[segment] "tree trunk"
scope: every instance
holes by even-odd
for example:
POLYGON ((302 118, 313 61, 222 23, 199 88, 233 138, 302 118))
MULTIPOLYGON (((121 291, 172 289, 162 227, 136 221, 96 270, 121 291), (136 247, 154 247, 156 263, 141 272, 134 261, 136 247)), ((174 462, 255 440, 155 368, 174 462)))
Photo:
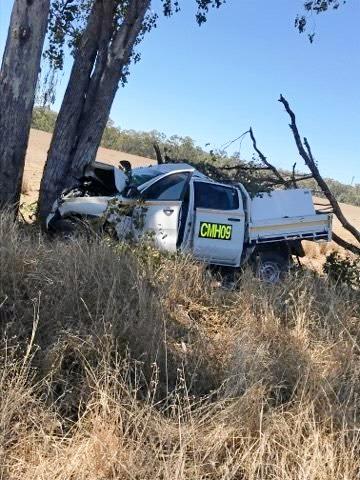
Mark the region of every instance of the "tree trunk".
MULTIPOLYGON (((101 34, 96 45, 96 54, 88 71, 87 83, 81 86, 81 105, 77 102, 76 117, 72 119, 71 128, 67 127, 74 101, 73 93, 69 91, 67 102, 62 105, 63 116, 58 118, 52 144, 55 145, 64 143, 62 132, 71 130, 71 140, 66 149, 62 149, 60 157, 55 148, 50 149, 41 187, 39 214, 43 222, 50 211, 53 202, 59 195, 64 188, 75 184, 77 179, 82 175, 85 166, 95 160, 97 151, 108 120, 112 104, 125 68, 131 57, 134 45, 142 29, 145 14, 150 4, 150 0, 132 0, 129 7, 125 18, 117 32, 113 34, 113 22, 108 22, 103 15, 101 34)), ((76 58, 73 69, 78 70, 76 58)))
POLYGON ((133 0, 129 7, 127 14, 120 28, 117 32, 110 47, 108 52, 107 61, 103 66, 102 76, 99 78, 94 77, 94 81, 98 82, 96 85, 96 89, 90 97, 90 102, 86 101, 86 115, 83 119, 79 138, 71 163, 70 178, 81 175, 85 167, 90 163, 95 160, 97 151, 100 145, 103 133, 109 118, 111 108, 121 79, 123 75, 124 69, 129 63, 135 43, 142 29, 145 15, 150 5, 150 0, 133 0))
POLYGON ((12 12, 6 45, 0 73, 0 209, 6 206, 15 207, 16 211, 19 205, 25 158, 30 128, 36 88, 36 84, 40 67, 41 55, 45 37, 50 5, 50 0, 15 0, 12 12))
POLYGON ((75 58, 70 77, 54 130, 40 187, 39 202, 39 217, 44 219, 49 212, 53 203, 65 186, 65 177, 68 171, 71 158, 70 154, 76 143, 78 125, 84 105, 87 91, 98 48, 98 40, 100 33, 103 0, 95 0, 94 4, 89 16, 88 22, 75 58))

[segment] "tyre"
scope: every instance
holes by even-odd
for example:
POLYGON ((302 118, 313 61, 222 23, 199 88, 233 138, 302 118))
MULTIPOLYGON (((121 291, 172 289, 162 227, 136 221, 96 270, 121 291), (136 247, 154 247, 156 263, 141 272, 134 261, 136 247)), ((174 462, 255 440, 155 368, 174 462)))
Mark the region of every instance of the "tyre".
POLYGON ((59 219, 51 225, 51 229, 53 236, 67 240, 68 240, 80 237, 80 236, 90 238, 94 233, 90 225, 85 220, 76 218, 67 218, 63 219, 59 219))
POLYGON ((257 259, 256 268, 256 274, 259 279, 264 282, 271 284, 275 284, 282 280, 287 272, 289 271, 290 264, 290 260, 289 256, 282 255, 277 252, 260 252, 257 259))

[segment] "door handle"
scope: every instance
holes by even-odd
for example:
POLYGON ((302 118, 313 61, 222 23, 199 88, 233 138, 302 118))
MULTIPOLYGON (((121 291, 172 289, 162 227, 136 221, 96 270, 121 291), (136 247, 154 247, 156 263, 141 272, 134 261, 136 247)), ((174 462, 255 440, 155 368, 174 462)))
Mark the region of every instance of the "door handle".
POLYGON ((174 211, 174 209, 168 208, 164 208, 163 211, 166 215, 170 216, 174 211))
POLYGON ((237 218, 228 218, 228 221, 237 222, 241 222, 241 220, 237 218))

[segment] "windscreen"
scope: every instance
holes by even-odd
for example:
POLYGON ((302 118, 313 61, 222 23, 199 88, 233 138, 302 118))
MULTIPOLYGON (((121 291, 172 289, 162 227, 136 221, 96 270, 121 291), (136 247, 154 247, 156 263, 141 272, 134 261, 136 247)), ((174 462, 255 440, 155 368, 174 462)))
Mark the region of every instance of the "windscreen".
POLYGON ((137 168, 132 170, 131 175, 132 173, 131 177, 132 179, 131 184, 137 187, 138 187, 149 181, 163 174, 164 173, 160 171, 155 168, 137 168))

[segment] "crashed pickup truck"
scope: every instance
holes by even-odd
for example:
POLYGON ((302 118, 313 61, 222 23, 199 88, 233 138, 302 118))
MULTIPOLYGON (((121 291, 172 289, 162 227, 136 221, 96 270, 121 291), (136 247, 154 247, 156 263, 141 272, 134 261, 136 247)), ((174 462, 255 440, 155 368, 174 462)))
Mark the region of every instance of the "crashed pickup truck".
POLYGON ((86 169, 86 173, 79 186, 66 192, 55 202, 46 222, 47 228, 51 232, 72 231, 81 220, 112 223, 119 239, 127 238, 130 233, 133 239, 150 238, 157 248, 170 252, 181 251, 209 264, 224 267, 238 268, 248 262, 255 266, 258 275, 267 282, 277 282, 288 268, 293 255, 304 256, 301 240, 320 241, 331 241, 332 214, 319 213, 315 211, 310 190, 304 189, 280 190, 251 197, 242 184, 230 185, 215 182, 188 164, 165 164, 131 169, 130 165, 124 169, 96 162, 86 169), (114 205, 118 206, 118 214, 111 213, 114 205))

